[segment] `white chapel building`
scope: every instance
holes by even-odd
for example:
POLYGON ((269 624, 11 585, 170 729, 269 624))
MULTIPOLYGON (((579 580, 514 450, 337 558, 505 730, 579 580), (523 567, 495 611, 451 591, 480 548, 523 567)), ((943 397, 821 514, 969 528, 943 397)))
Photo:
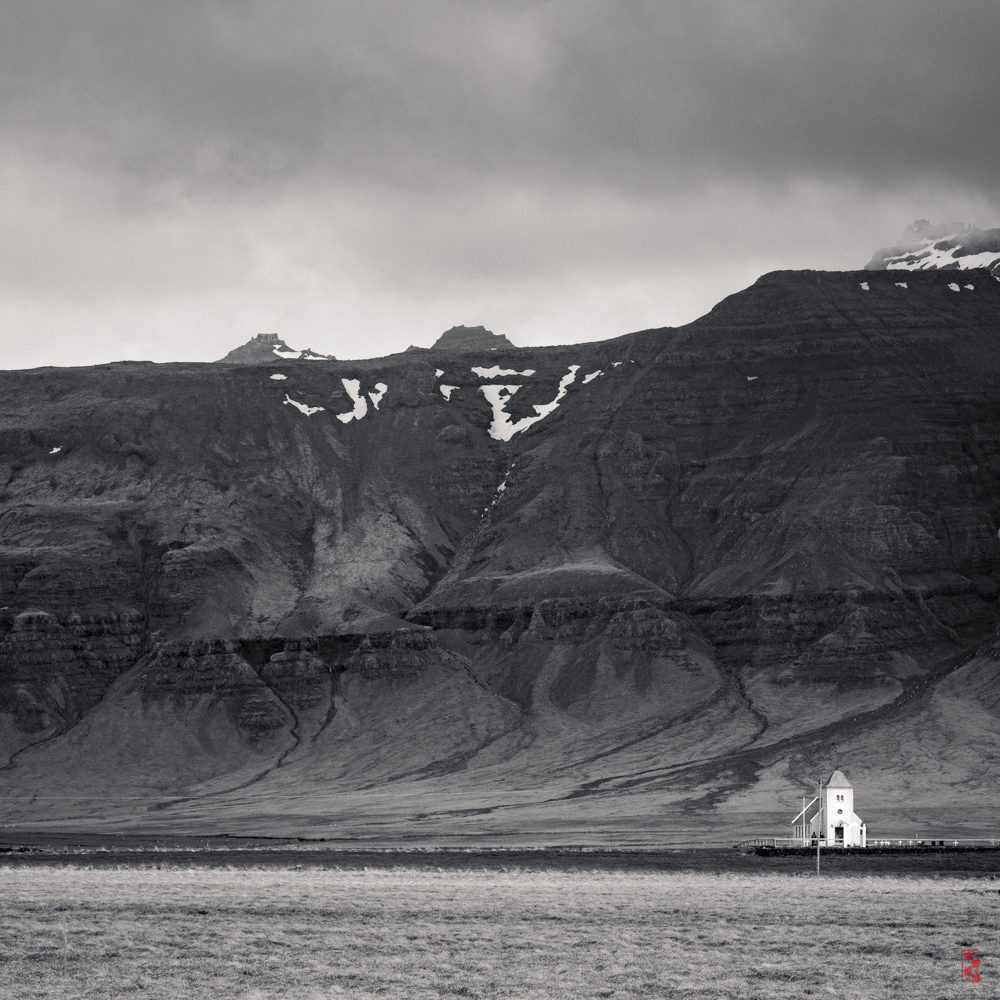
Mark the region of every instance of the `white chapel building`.
POLYGON ((820 795, 807 804, 803 798, 803 810, 794 818, 792 839, 803 845, 819 844, 823 846, 840 847, 867 847, 867 831, 864 823, 854 812, 853 787, 840 770, 836 770, 821 790, 820 795))

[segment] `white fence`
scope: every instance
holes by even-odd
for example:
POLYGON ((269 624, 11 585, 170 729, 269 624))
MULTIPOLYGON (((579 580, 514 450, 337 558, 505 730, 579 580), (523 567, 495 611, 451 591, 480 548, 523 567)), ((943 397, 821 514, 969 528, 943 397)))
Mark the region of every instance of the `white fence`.
MULTIPOLYGON (((867 848, 886 847, 931 847, 935 846, 954 847, 997 847, 1000 843, 1000 838, 948 838, 935 835, 910 838, 890 837, 867 837, 867 848)), ((816 847, 816 841, 790 837, 758 837, 745 840, 735 845, 738 848, 761 847, 816 847)), ((821 848, 849 849, 835 843, 829 845, 823 839, 820 843, 821 848)))

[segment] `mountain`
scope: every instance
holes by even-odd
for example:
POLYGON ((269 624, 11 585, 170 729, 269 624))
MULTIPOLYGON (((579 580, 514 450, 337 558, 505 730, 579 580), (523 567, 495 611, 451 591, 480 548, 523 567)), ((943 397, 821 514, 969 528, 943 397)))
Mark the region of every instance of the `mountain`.
POLYGON ((955 270, 984 269, 1000 279, 1000 229, 983 230, 963 224, 932 226, 925 220, 917 220, 901 235, 899 244, 878 250, 865 268, 871 270, 955 270))
POLYGON ((331 355, 322 355, 307 349, 298 351, 290 347, 274 333, 260 333, 245 344, 237 347, 216 363, 245 364, 265 364, 272 363, 279 359, 284 360, 337 360, 331 355))
POLYGON ((515 347, 503 334, 495 334, 482 326, 473 327, 455 326, 444 332, 432 346, 432 350, 463 352, 488 351, 515 347))
POLYGON ((0 822, 17 826, 262 833, 393 840, 573 843, 728 838, 785 828, 817 775, 839 764, 856 787, 856 808, 874 836, 891 831, 991 830, 1000 796, 999 760, 1000 350, 997 327, 1000 286, 984 269, 955 276, 927 269, 902 277, 890 271, 769 273, 692 323, 572 347, 443 349, 314 366, 276 356, 268 364, 116 364, 0 373, 0 822))

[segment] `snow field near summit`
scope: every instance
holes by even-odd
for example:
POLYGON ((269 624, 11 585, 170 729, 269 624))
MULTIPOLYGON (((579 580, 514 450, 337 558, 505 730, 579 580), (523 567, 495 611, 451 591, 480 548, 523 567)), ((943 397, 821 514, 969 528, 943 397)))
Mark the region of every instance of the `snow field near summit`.
POLYGON ((307 360, 321 360, 325 361, 329 359, 308 349, 301 351, 290 350, 284 351, 279 347, 275 347, 271 349, 275 355, 283 359, 290 360, 300 359, 307 360))
POLYGON ((960 292, 960 287, 956 282, 952 282, 948 284, 948 288, 955 292, 960 292))
POLYGON ((908 286, 906 282, 896 282, 894 286, 906 289, 908 288, 908 286))
POLYGON ((517 375, 528 377, 536 374, 536 370, 530 369, 519 371, 512 369, 501 369, 498 365, 491 368, 477 367, 472 367, 470 370, 481 378, 485 379, 489 379, 506 376, 517 375))
MULTIPOLYGON (((489 435, 495 440, 506 441, 554 412, 566 395, 569 386, 576 382, 581 365, 571 365, 561 379, 555 396, 548 403, 532 404, 535 414, 515 420, 505 411, 507 402, 524 384, 493 384, 478 387, 492 407, 492 420, 489 427, 489 435)), ((353 405, 350 411, 332 414, 344 425, 364 419, 372 409, 377 411, 389 388, 385 382, 376 382, 371 390, 364 392, 360 379, 341 378, 341 382, 353 405)), ((537 369, 506 369, 496 366, 489 368, 476 366, 469 369, 483 380, 512 375, 527 377, 537 374, 537 369)), ((294 399, 286 392, 283 404, 293 406, 306 416, 325 411, 326 407, 316 406, 294 399)), ((457 385, 438 384, 437 388, 446 402, 450 402, 455 391, 462 387, 457 385)), ((606 374, 602 368, 581 377, 581 384, 586 385, 606 374)), ((273 373, 267 377, 274 380, 286 380, 288 376, 281 373, 273 373)), ((442 369, 435 369, 435 375, 438 379, 445 373, 442 369)), ((611 362, 614 368, 625 362, 611 362)))
POLYGON ((868 291, 870 290, 869 283, 867 282, 860 282, 860 286, 863 290, 868 291))
POLYGON ((496 440, 509 441, 515 434, 523 431, 554 411, 565 396, 569 386, 575 381, 580 365, 570 365, 567 373, 560 381, 557 394, 553 400, 546 404, 532 404, 537 415, 524 417, 516 421, 512 421, 511 416, 505 409, 507 401, 523 386, 519 385, 492 385, 480 386, 480 390, 493 409, 493 419, 489 428, 489 434, 496 440))
MULTIPOLYGON (((532 404, 535 414, 514 420, 506 409, 506 405, 512 396, 522 388, 523 384, 506 383, 480 386, 479 390, 491 405, 493 416, 488 432, 494 440, 509 441, 514 435, 523 431, 552 413, 558 407, 568 391, 568 387, 576 381, 580 365, 571 365, 560 381, 556 395, 549 403, 532 404)), ((535 368, 519 371, 495 366, 491 368, 474 367, 470 370, 482 378, 492 378, 511 375, 530 376, 536 374, 535 368)), ((606 374, 602 369, 598 369, 582 377, 581 384, 585 385, 606 374)), ((456 387, 439 385, 442 394, 447 400, 456 387)), ((619 367, 623 361, 611 362, 612 367, 619 367)))
POLYGON ((959 269, 967 269, 990 268, 1000 261, 1000 252, 990 251, 973 254, 955 255, 964 248, 957 246, 942 251, 930 244, 924 249, 910 252, 886 259, 886 269, 893 270, 943 269, 945 265, 950 265, 952 270, 957 263, 959 269))
MULTIPOLYGON (((341 382, 353 404, 353 409, 345 413, 334 414, 344 425, 354 420, 362 420, 369 412, 368 402, 361 390, 361 383, 359 379, 342 378, 341 382)), ((283 405, 291 405, 307 416, 327 410, 322 406, 312 406, 292 398, 286 392, 283 405)), ((388 384, 378 381, 367 395, 373 408, 377 411, 381 402, 388 390, 388 384)), ((269 378, 284 380, 287 376, 280 374, 274 374, 269 378)))
POLYGON ((529 426, 525 422, 535 423, 540 417, 528 417, 524 418, 516 424, 512 424, 510 416, 505 410, 506 403, 512 395, 520 390, 521 385, 488 385, 479 388, 493 409, 493 420, 489 429, 490 436, 497 440, 509 441, 514 433, 525 428, 519 425, 529 426))

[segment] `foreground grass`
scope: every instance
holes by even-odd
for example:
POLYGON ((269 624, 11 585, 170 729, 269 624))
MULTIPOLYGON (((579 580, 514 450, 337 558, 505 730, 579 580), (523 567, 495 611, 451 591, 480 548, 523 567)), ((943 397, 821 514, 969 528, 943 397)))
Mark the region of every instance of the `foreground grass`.
POLYGON ((981 879, 622 873, 290 869, 232 870, 205 867, 88 869, 74 868, 0 868, 0 997, 7 998, 268 998, 385 997, 580 998, 585 997, 784 998, 999 997, 989 954, 998 928, 998 882, 981 879), (978 987, 958 982, 961 945, 982 949, 984 978, 978 987))

